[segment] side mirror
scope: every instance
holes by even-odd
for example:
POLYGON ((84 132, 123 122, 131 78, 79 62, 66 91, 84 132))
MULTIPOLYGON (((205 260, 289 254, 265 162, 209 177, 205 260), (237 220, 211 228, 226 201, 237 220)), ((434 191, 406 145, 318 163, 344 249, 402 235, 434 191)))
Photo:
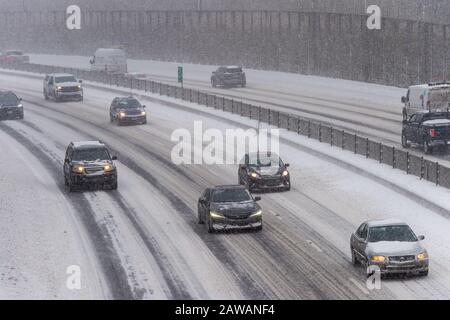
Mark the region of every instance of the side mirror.
POLYGON ((112 160, 117 160, 118 159, 117 156, 112 156, 112 160))
POLYGON ((80 80, 77 82, 81 83, 84 81, 80 80))
POLYGON ((290 167, 290 165, 291 164, 287 163, 285 165, 286 169, 288 167, 290 167))
POLYGON ((239 167, 243 170, 246 170, 247 168, 247 166, 246 165, 242 165, 239 167))
POLYGON ((94 64, 94 60, 92 58, 90 61, 90 64, 94 64))
POLYGON ((425 236, 421 235, 419 237, 418 235, 418 240, 421 241, 423 241, 425 238, 425 236))
POLYGON ((261 197, 257 196, 259 197, 255 197, 254 200, 257 201, 261 201, 261 197))
POLYGON ((402 121, 403 125, 405 125, 409 122, 406 120, 404 120, 402 121))
POLYGON ((22 101, 22 98, 19 98, 19 101, 22 101))
POLYGON ((146 107, 146 105, 144 105, 141 107, 145 109, 146 107))
POLYGON ((407 101, 407 99, 404 95, 401 99, 402 104, 403 103, 406 103, 407 101))

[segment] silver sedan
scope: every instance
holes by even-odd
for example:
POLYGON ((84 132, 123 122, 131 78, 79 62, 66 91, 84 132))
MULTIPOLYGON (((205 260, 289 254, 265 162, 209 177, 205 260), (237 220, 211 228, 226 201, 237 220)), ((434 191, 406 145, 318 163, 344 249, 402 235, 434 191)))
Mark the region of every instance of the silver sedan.
POLYGON ((379 266, 381 275, 394 274, 417 274, 425 276, 428 275, 429 265, 429 260, 428 253, 422 245, 420 241, 424 240, 424 236, 416 236, 412 230, 406 223, 396 220, 380 220, 378 221, 370 221, 363 223, 351 237, 351 249, 352 261, 354 265, 362 264, 367 267, 372 266, 379 266))

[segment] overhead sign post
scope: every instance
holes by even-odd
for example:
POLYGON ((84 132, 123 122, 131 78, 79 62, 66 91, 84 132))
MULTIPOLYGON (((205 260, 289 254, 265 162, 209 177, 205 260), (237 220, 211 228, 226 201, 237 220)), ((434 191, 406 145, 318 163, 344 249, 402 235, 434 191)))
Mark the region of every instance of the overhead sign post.
POLYGON ((184 77, 184 71, 182 66, 179 66, 178 69, 178 83, 182 84, 181 85, 181 87, 183 87, 184 77))

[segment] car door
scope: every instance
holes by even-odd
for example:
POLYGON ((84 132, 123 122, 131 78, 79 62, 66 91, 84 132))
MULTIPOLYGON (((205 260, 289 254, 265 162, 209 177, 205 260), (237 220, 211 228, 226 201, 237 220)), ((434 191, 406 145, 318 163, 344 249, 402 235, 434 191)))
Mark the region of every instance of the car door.
POLYGON ((73 153, 73 149, 70 147, 69 147, 66 152, 64 163, 64 173, 67 178, 69 174, 71 169, 70 166, 71 161, 73 153))
POLYGON ((352 246, 354 249, 359 258, 364 260, 366 259, 365 254, 366 244, 368 232, 368 227, 366 223, 364 223, 359 227, 352 240, 352 246))

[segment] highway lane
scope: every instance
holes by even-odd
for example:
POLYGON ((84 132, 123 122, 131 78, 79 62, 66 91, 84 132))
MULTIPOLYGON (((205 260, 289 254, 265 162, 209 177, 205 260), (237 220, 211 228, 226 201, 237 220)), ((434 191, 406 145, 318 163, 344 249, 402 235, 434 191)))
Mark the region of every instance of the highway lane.
MULTIPOLYGON (((108 122, 107 111, 112 94, 89 89, 85 103, 58 103, 42 101, 39 81, 24 81, 15 82, 14 77, 2 77, 1 84, 18 92, 24 98, 28 111, 26 122, 8 123, 14 129, 20 131, 36 144, 46 141, 45 145, 61 159, 66 145, 73 139, 99 137, 120 154, 122 174, 130 181, 119 185, 118 196, 96 192, 87 196, 101 216, 105 216, 104 208, 109 208, 108 213, 114 221, 127 221, 113 224, 118 236, 116 242, 123 246, 122 250, 136 274, 148 269, 160 272, 166 260, 172 267, 169 272, 174 275, 172 280, 161 276, 159 281, 162 288, 185 288, 184 292, 191 297, 213 297, 280 298, 371 298, 422 297, 423 286, 437 288, 434 295, 440 295, 447 288, 432 279, 413 279, 391 284, 381 292, 364 292, 354 281, 364 286, 364 275, 361 269, 354 269, 350 264, 346 241, 358 222, 347 218, 345 212, 352 211, 352 216, 365 209, 362 204, 352 207, 352 195, 348 194, 336 204, 336 190, 317 199, 305 193, 305 180, 319 188, 328 185, 323 176, 307 177, 315 173, 293 169, 294 181, 301 181, 291 193, 263 195, 266 229, 260 234, 249 233, 209 235, 195 223, 196 200, 204 186, 236 182, 236 168, 224 166, 203 167, 197 166, 182 166, 174 168, 170 161, 170 135, 173 130, 187 125, 195 116, 184 114, 174 118, 172 113, 165 114, 165 107, 150 105, 151 118, 148 126, 130 127, 115 127, 108 122), (142 262, 158 254, 142 244, 149 235, 156 241, 164 263, 146 264, 142 262), (165 209, 160 211, 153 208, 154 199, 164 199, 165 209), (137 224, 146 226, 141 232, 129 218, 129 211, 138 218, 137 224), (311 214, 320 220, 314 229, 310 224, 311 214), (339 244, 329 239, 329 233, 340 239, 339 244), (166 227, 168 217, 174 229, 166 227), (130 238, 141 245, 131 244, 130 238), (100 194, 101 204, 96 203, 100 194), (169 285, 171 281, 179 285, 169 285)), ((144 288, 142 279, 137 278, 135 291, 144 288)), ((178 297, 173 290, 161 289, 169 297, 178 297)))

